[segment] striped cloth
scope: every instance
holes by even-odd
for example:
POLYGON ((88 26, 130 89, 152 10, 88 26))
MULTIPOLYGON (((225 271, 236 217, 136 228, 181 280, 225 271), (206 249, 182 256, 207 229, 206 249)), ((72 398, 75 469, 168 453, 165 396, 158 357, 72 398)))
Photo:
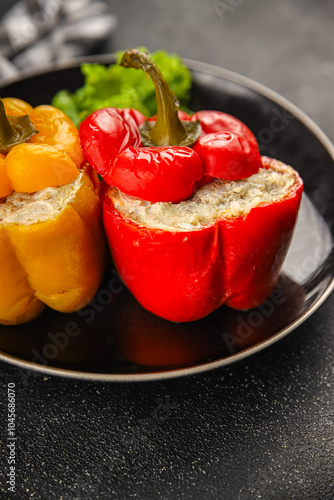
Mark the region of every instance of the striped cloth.
POLYGON ((90 54, 105 40, 109 37, 117 24, 117 19, 110 13, 109 8, 103 1, 95 0, 19 0, 3 17, 0 22, 0 80, 14 77, 21 71, 25 71, 40 67, 53 62, 90 54))

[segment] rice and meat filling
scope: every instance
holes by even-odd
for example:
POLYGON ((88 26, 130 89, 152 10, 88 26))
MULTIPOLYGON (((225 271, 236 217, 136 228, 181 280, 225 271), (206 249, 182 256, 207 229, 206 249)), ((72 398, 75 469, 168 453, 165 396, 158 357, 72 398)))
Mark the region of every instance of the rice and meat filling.
POLYGON ((19 224, 28 225, 39 222, 42 222, 57 216, 71 199, 74 198, 82 182, 83 171, 81 171, 77 177, 71 183, 58 187, 51 187, 32 193, 23 193, 15 192, 6 198, 0 199, 0 224, 19 224))
MULTIPOLYGON (((220 217, 232 218, 245 215, 254 207, 263 203, 272 203, 285 197, 289 190, 296 180, 296 175, 293 169, 277 161, 272 160, 269 168, 263 168, 257 173, 246 179, 234 181, 216 180, 198 189, 194 195, 189 199, 176 204, 165 202, 153 203, 124 194, 115 187, 111 187, 108 192, 116 209, 126 217, 142 225, 171 231, 196 230, 220 217)), ((67 185, 56 188, 48 188, 31 194, 15 192, 0 202, 0 223, 29 224, 43 221, 56 216, 75 194, 81 182, 82 172, 76 179, 67 185)))
POLYGON ((123 216, 148 227, 172 231, 193 230, 199 229, 204 225, 210 224, 218 218, 234 218, 248 214, 252 208, 261 204, 273 203, 285 197, 296 181, 296 172, 290 167, 276 160, 271 160, 269 168, 262 168, 255 174, 247 179, 231 181, 217 179, 210 183, 199 188, 191 198, 176 204, 164 202, 152 203, 124 194, 115 187, 109 188, 108 195, 112 200, 115 207, 123 216))

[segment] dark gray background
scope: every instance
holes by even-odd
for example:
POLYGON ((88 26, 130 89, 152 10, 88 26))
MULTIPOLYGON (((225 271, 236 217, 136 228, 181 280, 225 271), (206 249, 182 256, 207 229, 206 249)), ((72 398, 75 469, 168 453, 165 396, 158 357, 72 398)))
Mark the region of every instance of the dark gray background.
POLYGON ((224 0, 220 1, 202 0, 189 0, 177 1, 153 0, 129 1, 117 0, 109 3, 119 19, 119 29, 115 32, 110 48, 115 49, 124 49, 141 44, 152 50, 160 48, 176 52, 185 57, 218 65, 254 79, 280 93, 300 107, 320 125, 333 140, 334 136, 333 119, 333 102, 330 98, 334 84, 334 2, 330 0, 290 0, 276 1, 254 0, 224 0))
MULTIPOLYGON (((1 420, 5 423, 5 392, 9 381, 17 386, 17 413, 18 453, 17 482, 19 493, 11 498, 58 499, 192 499, 246 500, 251 499, 333 499, 333 365, 334 299, 333 295, 307 322, 283 340, 264 351, 235 365, 184 379, 133 384, 83 382, 47 376, 1 363, 1 420)), ((109 3, 120 22, 105 50, 124 49, 142 44, 153 50, 160 48, 177 52, 183 56, 219 65, 255 79, 287 97, 314 119, 333 141, 334 38, 333 33, 334 2, 297 0, 293 1, 237 0, 210 1, 116 0, 109 3)), ((0 457, 5 471, 5 452, 0 457)), ((11 2, 1 2, 4 11, 11 2)))

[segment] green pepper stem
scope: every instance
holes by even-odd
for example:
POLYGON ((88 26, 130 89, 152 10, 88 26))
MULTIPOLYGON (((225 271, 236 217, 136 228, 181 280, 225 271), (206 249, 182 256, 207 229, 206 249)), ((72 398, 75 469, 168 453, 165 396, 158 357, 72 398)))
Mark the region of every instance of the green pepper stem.
POLYGON ((6 114, 3 102, 1 98, 0 99, 0 135, 2 139, 3 142, 7 144, 14 143, 18 137, 19 135, 17 131, 12 127, 6 114))
POLYGON ((144 70, 151 78, 154 84, 157 104, 157 117, 155 122, 147 122, 140 127, 142 139, 144 145, 166 146, 173 145, 190 145, 194 143, 200 134, 200 127, 199 122, 182 122, 178 116, 179 103, 173 91, 171 90, 158 67, 146 52, 135 49, 131 49, 123 54, 120 65, 144 70))
POLYGON ((16 116, 7 116, 6 114, 4 105, 2 100, 0 97, 0 154, 7 154, 11 148, 18 144, 28 142, 34 134, 38 133, 31 122, 28 115, 16 116))

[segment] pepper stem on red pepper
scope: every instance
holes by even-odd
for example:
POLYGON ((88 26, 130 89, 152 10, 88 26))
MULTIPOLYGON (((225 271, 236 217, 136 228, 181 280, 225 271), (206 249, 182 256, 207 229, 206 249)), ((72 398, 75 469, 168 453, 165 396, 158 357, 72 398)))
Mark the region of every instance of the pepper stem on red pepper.
POLYGON ((39 132, 34 127, 28 115, 18 116, 7 116, 5 110, 4 105, 0 97, 0 153, 5 154, 9 152, 11 148, 18 144, 28 142, 32 136, 39 132))
POLYGON ((201 134, 201 127, 199 121, 181 121, 178 116, 179 103, 175 95, 168 85, 161 72, 157 66, 146 52, 135 49, 130 49, 123 54, 120 65, 144 70, 151 78, 155 87, 157 106, 157 114, 156 121, 148 121, 139 127, 143 145, 146 146, 172 146, 176 145, 185 146, 190 146, 194 144, 201 134))

